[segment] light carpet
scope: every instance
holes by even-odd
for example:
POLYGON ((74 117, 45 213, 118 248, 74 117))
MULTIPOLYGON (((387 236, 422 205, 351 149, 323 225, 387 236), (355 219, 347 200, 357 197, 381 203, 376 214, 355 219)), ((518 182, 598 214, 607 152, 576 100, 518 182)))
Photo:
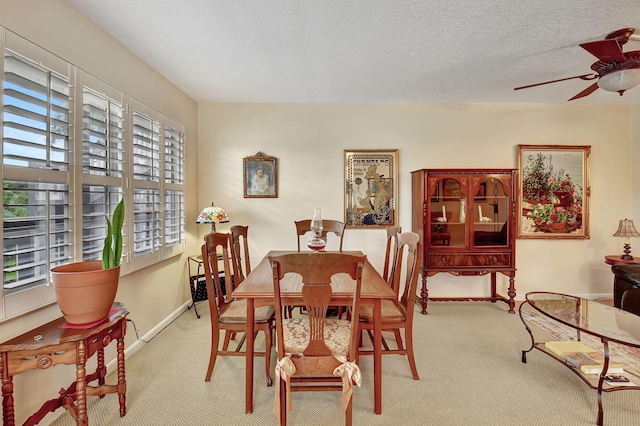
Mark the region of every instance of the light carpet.
MULTIPOLYGON (((521 362, 521 351, 530 347, 530 339, 518 315, 507 314, 506 304, 479 302, 435 302, 429 304, 429 315, 421 315, 416 304, 415 326, 416 358, 420 381, 413 381, 405 355, 383 356, 383 414, 373 414, 373 374, 371 357, 361 356, 363 386, 355 389, 353 411, 354 425, 511 425, 595 425, 597 408, 596 393, 567 368, 539 351, 529 353, 526 365, 521 362)), ((276 425, 272 414, 274 387, 265 387, 264 358, 257 358, 255 363, 254 414, 244 414, 244 357, 223 357, 218 359, 210 383, 204 381, 209 354, 210 326, 206 304, 199 304, 202 319, 197 319, 192 311, 187 311, 136 354, 127 360, 127 416, 119 418, 117 396, 108 395, 101 399, 91 397, 88 410, 91 425, 276 425)), ((293 397, 293 410, 289 415, 289 425, 344 425, 338 393, 295 393, 293 397)), ((605 425, 633 426, 640 424, 640 391, 626 390, 603 395, 605 425)), ((73 419, 66 413, 52 424, 56 426, 75 425, 73 419)), ((115 376, 110 374, 108 381, 113 384, 115 376)), ((137 320, 133 311, 129 318, 137 320)))

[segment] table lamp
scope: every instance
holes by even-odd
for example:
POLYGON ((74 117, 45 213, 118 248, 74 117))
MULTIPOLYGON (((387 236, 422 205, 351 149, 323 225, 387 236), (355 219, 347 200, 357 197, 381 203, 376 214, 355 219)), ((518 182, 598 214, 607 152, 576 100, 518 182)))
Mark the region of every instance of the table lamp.
POLYGON ((204 207, 196 219, 196 223, 201 224, 212 224, 211 233, 216 231, 215 227, 217 223, 224 223, 229 222, 229 218, 225 210, 220 207, 214 205, 213 201, 210 206, 204 207))
POLYGON ((634 260, 633 256, 631 256, 631 252, 629 240, 632 237, 640 237, 640 235, 633 225, 633 220, 624 219, 619 221, 619 227, 617 231, 612 236, 619 237, 625 237, 624 252, 622 256, 621 254, 621 259, 626 260, 634 260))

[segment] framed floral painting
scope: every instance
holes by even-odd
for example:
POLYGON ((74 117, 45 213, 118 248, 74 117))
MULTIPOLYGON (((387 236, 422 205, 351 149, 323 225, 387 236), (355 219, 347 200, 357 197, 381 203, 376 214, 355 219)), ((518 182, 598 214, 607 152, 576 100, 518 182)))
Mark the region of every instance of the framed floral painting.
POLYGON ((589 239, 589 209, 590 191, 589 176, 590 146, 538 145, 517 145, 517 153, 519 174, 518 221, 518 238, 581 239, 589 239))
POLYGON ((398 181, 398 149, 394 150, 345 150, 345 222, 348 227, 367 228, 397 226, 398 181))

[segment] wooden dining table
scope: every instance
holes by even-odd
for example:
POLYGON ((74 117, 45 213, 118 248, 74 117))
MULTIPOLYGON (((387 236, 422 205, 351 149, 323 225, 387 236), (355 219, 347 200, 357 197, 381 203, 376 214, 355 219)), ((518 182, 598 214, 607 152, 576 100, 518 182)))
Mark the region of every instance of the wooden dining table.
MULTIPOLYGON (((394 299, 398 296, 367 259, 364 266, 361 284, 361 306, 372 306, 374 314, 374 411, 377 415, 382 413, 382 345, 381 322, 381 308, 383 299, 394 299)), ((246 299, 247 305, 247 336, 252 336, 254 332, 255 309, 262 306, 274 305, 274 293, 272 273, 268 257, 297 252, 293 251, 271 251, 232 293, 233 298, 246 299)), ((346 306, 351 305, 353 297, 353 281, 349 278, 337 275, 332 282, 332 292, 331 305, 338 306, 346 306)), ((281 282, 281 293, 287 304, 303 305, 301 277, 294 274, 287 274, 281 282)), ((254 343, 254 339, 248 338, 246 342, 246 413, 253 413, 254 343)), ((361 255, 361 251, 349 251, 343 253, 361 255)))

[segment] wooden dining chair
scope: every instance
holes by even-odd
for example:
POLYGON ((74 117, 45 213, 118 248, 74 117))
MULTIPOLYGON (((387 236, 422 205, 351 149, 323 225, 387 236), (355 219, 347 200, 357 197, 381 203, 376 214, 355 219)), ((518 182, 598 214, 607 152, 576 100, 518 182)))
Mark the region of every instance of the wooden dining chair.
POLYGON ((251 271, 248 243, 248 226, 235 225, 230 227, 230 233, 231 233, 234 251, 236 258, 237 269, 234 274, 237 283, 240 284, 251 271))
MULTIPOLYGON (((228 349, 232 334, 246 332, 246 301, 233 299, 231 295, 235 281, 232 277, 237 259, 230 234, 213 232, 204 236, 205 243, 202 247, 202 256, 210 310, 211 324, 211 346, 210 357, 205 381, 209 382, 218 356, 245 356, 245 352, 241 351, 245 338, 241 340, 232 351, 228 349), (221 329, 225 331, 225 335, 221 350, 219 350, 221 329), (224 266, 221 272, 218 266, 219 253, 223 254, 220 259, 224 266), (220 276, 222 271, 225 284, 225 291, 223 292, 220 276)), ((272 344, 272 325, 274 317, 274 306, 266 306, 255 309, 255 337, 260 330, 264 333, 265 341, 265 352, 255 352, 255 355, 265 357, 265 366, 267 386, 271 386, 270 364, 272 344)))
MULTIPOLYGON (((408 360, 414 380, 419 380, 414 354, 413 341, 413 328, 414 304, 419 272, 419 267, 423 248, 419 241, 419 235, 412 232, 407 232, 398 234, 398 252, 394 270, 395 278, 402 290, 399 294, 397 300, 382 300, 382 331, 393 331, 396 339, 397 349, 390 348, 383 340, 382 354, 398 354, 407 355, 408 360), (404 345, 400 332, 404 328, 404 345)), ((369 307, 361 307, 359 314, 360 320, 359 325, 361 330, 366 330, 373 343, 372 331, 374 326, 373 309, 369 307)), ((374 350, 361 350, 358 355, 374 355, 374 350)))
MULTIPOLYGON (((327 220, 323 219, 323 230, 320 238, 324 240, 326 244, 328 241, 328 233, 334 233, 339 239, 339 251, 342 252, 343 238, 346 227, 346 224, 342 222, 334 220, 327 220)), ((310 225, 311 227, 311 220, 303 220, 299 221, 294 221, 298 238, 297 241, 299 253, 301 250, 301 241, 307 233, 311 232, 310 225)), ((290 318, 292 316, 293 306, 288 306, 286 312, 286 313, 290 318)), ((344 310, 344 307, 337 307, 338 316, 341 317, 344 310)), ((303 311, 303 307, 299 308, 301 314, 303 311)), ((325 249, 321 250, 325 252, 325 249)), ((304 244, 305 248, 306 244, 304 244)))
POLYGON ((295 253, 268 257, 272 267, 276 318, 276 345, 278 360, 275 371, 276 377, 276 402, 274 406, 274 413, 280 425, 286 425, 287 410, 291 410, 291 392, 304 391, 341 391, 346 425, 352 425, 352 384, 360 386, 361 380, 360 370, 356 363, 358 336, 358 317, 362 272, 367 256, 336 253, 321 253, 295 253), (350 320, 325 317, 332 297, 332 279, 337 291, 348 290, 352 297, 352 308, 355 313, 350 320), (288 319, 283 317, 283 305, 290 304, 282 285, 298 285, 302 281, 302 297, 308 313, 307 317, 288 319))
POLYGON ((396 263, 397 255, 398 244, 397 242, 398 234, 402 232, 402 228, 399 226, 392 226, 386 228, 387 237, 387 241, 385 259, 383 273, 382 277, 393 286, 392 280, 393 276, 393 270, 396 263))
MULTIPOLYGON (((320 238, 327 242, 328 242, 328 233, 333 233, 339 238, 339 251, 342 252, 343 242, 343 238, 346 225, 345 223, 335 220, 330 220, 322 219, 323 227, 322 233, 320 238)), ((298 239, 297 243, 298 245, 298 252, 301 252, 301 239, 309 232, 311 232, 310 226, 311 224, 311 220, 303 220, 299 221, 295 221, 295 223, 298 239)), ((304 245, 306 248, 306 243, 304 245)))

